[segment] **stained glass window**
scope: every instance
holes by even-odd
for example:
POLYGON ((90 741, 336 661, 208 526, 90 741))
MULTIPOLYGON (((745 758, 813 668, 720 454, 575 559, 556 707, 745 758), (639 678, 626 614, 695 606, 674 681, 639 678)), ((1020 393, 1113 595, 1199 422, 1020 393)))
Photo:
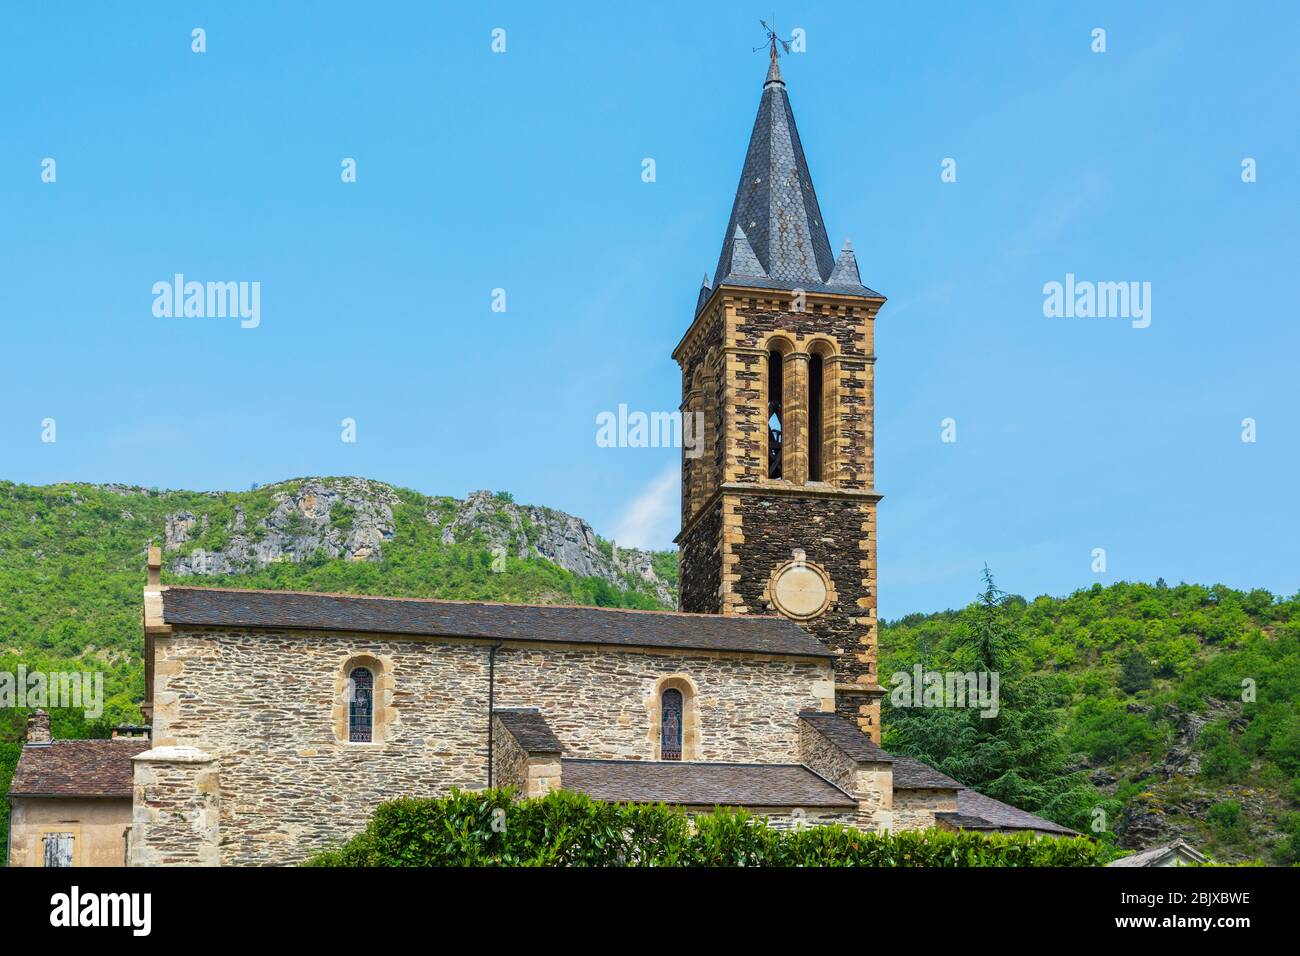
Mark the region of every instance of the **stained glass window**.
POLYGON ((682 731, 683 695, 678 689, 668 689, 662 693, 661 740, 661 758, 665 760, 682 760, 682 731))
POLYGON ((373 708, 373 676, 370 670, 361 666, 353 670, 349 676, 349 742, 372 742, 373 708))

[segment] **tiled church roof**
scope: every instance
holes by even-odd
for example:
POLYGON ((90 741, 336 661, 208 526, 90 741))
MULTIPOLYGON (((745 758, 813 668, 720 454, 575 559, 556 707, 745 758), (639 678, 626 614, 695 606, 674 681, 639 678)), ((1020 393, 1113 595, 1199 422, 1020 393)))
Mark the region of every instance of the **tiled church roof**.
POLYGON ((963 788, 962 784, 929 766, 913 758, 893 756, 893 780, 895 789, 944 789, 959 790, 963 788))
POLYGON ((1077 835, 1076 831, 994 799, 971 789, 962 789, 958 795, 958 817, 977 818, 988 823, 984 828, 973 824, 962 824, 958 821, 948 821, 970 829, 1029 830, 1064 836, 1077 835))
MULTIPOLYGON (((847 241, 838 261, 832 251, 786 90, 774 51, 750 139, 712 287, 724 284, 880 296, 862 285, 853 251, 847 241)), ((708 299, 707 288, 701 292, 700 306, 708 299)))
POLYGON ((562 786, 605 802, 662 803, 691 806, 766 807, 832 807, 855 808, 858 804, 852 797, 806 767, 788 764, 754 764, 584 759, 562 759, 562 786))
POLYGON ((47 745, 30 745, 23 748, 8 791, 11 796, 40 796, 131 799, 133 787, 132 757, 149 749, 149 741, 141 739, 125 740, 79 739, 75 740, 56 740, 47 745))
POLYGON ((303 592, 180 587, 162 589, 164 624, 175 625, 301 629, 626 646, 832 658, 832 652, 794 623, 780 617, 711 615, 566 606, 551 606, 414 599, 303 592))

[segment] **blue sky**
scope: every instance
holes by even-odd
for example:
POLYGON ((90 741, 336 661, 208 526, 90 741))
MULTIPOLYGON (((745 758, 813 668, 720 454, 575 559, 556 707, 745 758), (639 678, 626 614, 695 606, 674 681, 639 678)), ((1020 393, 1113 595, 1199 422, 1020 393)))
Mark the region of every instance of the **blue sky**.
POLYGON ((807 49, 782 67, 834 248, 851 236, 865 282, 890 297, 877 323, 877 466, 881 613, 887 616, 964 604, 987 561, 1006 589, 1032 596, 1125 579, 1213 582, 1293 593, 1300 587, 1299 331, 1290 282, 1298 271, 1300 15, 1293 4, 1023 4, 748 4, 542 5, 161 4, 7 8, 0 29, 0 202, 4 371, 0 384, 0 478, 35 483, 76 480, 227 490, 309 474, 360 474, 438 494, 493 488, 584 516, 604 535, 663 547, 676 531, 675 450, 597 448, 594 416, 623 404, 648 411, 676 408, 681 381, 669 354, 690 321, 701 274, 714 268, 766 67, 758 16, 806 31, 807 49), (261 326, 243 330, 235 319, 154 317, 152 285, 180 271, 189 279, 261 282, 261 326), (1043 316, 1043 284, 1065 278, 1152 283, 1151 323, 1043 316), (340 182, 342 158, 356 158, 358 182, 340 182), (357 442, 340 441, 341 419, 357 420, 357 442), (206 29, 207 53, 191 52, 192 28, 206 29), (1256 159, 1258 182, 1242 183, 1242 158, 1256 159), (941 420, 957 420, 957 442, 941 442, 941 420), (957 160, 957 182, 940 182, 944 158, 957 160), (506 289, 507 312, 490 310, 492 289, 506 289), (56 419, 57 443, 41 442, 43 419, 56 419), (506 29, 506 53, 490 51, 494 27, 506 29), (1093 28, 1106 29, 1106 53, 1091 52, 1093 28), (1245 417, 1257 420, 1257 442, 1240 440, 1245 417), (56 159, 56 182, 40 181, 44 158, 56 159), (1106 573, 1092 571, 1093 548, 1106 549, 1106 573), (643 158, 656 160, 656 182, 641 181, 643 158))

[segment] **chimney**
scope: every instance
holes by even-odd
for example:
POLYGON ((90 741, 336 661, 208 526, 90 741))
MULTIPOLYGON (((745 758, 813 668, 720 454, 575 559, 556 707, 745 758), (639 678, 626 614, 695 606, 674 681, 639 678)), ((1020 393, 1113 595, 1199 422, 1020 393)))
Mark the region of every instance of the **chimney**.
POLYGON ((151 726, 123 724, 113 726, 111 740, 148 740, 151 735, 151 726))
POLYGON ((49 746, 52 742, 50 718, 46 711, 37 709, 30 714, 27 721, 26 746, 49 746))
POLYGON ((161 586, 162 551, 160 547, 152 546, 147 549, 147 586, 151 588, 157 588, 161 586))

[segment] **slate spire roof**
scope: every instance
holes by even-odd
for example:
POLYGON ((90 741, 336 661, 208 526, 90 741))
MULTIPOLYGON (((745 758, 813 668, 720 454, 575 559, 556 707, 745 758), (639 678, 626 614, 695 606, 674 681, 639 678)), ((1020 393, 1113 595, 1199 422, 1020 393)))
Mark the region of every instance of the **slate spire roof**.
MULTIPOLYGON (((833 254, 773 44, 766 78, 712 287, 726 284, 878 296, 862 285, 855 258, 848 241, 837 259, 833 254)), ((707 299, 702 288, 700 305, 707 299)))

